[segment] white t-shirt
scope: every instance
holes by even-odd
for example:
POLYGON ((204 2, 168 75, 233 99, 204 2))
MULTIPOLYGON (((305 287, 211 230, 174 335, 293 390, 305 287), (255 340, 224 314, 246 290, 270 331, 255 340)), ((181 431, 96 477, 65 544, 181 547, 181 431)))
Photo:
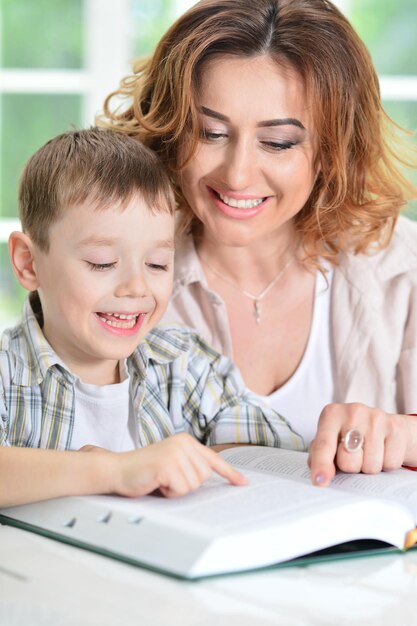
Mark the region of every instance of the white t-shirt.
POLYGON ((306 445, 310 444, 315 435, 318 419, 323 408, 326 404, 333 402, 334 388, 332 353, 330 333, 330 296, 333 271, 329 270, 325 278, 321 272, 317 271, 314 308, 310 334, 305 352, 297 369, 291 378, 280 388, 268 396, 256 396, 261 402, 274 409, 284 417, 296 432, 302 436, 306 445), (306 406, 309 407, 306 415, 306 406))
POLYGON ((73 434, 71 444, 71 449, 78 450, 85 445, 92 445, 99 446, 112 451, 128 451, 136 448, 135 441, 135 427, 129 392, 129 376, 125 362, 120 362, 120 383, 102 386, 84 383, 78 378, 75 384, 75 417, 73 434))

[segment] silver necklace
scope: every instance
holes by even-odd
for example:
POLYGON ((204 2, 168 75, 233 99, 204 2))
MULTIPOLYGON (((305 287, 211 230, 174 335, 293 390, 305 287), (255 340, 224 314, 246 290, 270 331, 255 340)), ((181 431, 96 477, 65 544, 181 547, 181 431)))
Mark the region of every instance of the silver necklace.
POLYGON ((271 282, 257 295, 255 295, 247 291, 242 289, 232 281, 216 270, 209 265, 203 260, 204 263, 210 271, 225 282, 239 291, 248 298, 253 301, 253 313, 255 318, 256 324, 260 325, 261 319, 261 308, 260 303, 269 293, 277 283, 294 260, 292 256, 271 282))

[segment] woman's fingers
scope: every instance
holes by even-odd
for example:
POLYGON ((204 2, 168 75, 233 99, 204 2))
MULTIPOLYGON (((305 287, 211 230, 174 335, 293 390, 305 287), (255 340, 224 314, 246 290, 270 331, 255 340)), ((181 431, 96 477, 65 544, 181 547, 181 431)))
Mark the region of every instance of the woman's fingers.
POLYGON ((359 449, 354 452, 347 452, 342 441, 338 446, 335 461, 336 468, 344 472, 349 473, 358 473, 362 471, 364 455, 363 449, 359 449))
MULTIPOLYGON (((387 471, 398 469, 401 465, 406 464, 406 459, 407 437, 398 429, 393 429, 392 433, 386 438, 385 442, 383 466, 382 470, 387 471)), ((402 416, 398 416, 399 419, 402 416)))
POLYGON ((340 407, 344 408, 344 405, 331 404, 326 406, 321 413, 319 418, 316 436, 310 445, 308 462, 311 472, 311 478, 314 485, 321 486, 327 486, 331 481, 335 474, 336 469, 335 465, 339 442, 341 428, 344 418, 344 414, 337 409, 340 407))
POLYGON ((330 483, 336 472, 335 460, 337 449, 337 437, 333 437, 331 432, 329 433, 318 433, 311 444, 309 452, 308 463, 311 473, 311 479, 313 483, 318 486, 326 486, 330 483))
POLYGON ((387 424, 381 423, 379 429, 370 428, 365 435, 362 465, 358 471, 370 474, 381 472, 384 468, 385 444, 387 434, 386 430, 387 424))
POLYGON ((327 486, 334 476, 336 469, 349 473, 363 472, 371 474, 400 467, 406 460, 407 456, 414 460, 417 450, 412 442, 417 440, 417 422, 414 417, 389 414, 362 404, 353 404, 332 404, 325 407, 320 416, 316 436, 310 447, 309 464, 313 484, 327 486), (363 444, 354 448, 355 436, 358 441, 363 438, 363 444), (353 431, 353 440, 346 443, 346 438, 353 431))

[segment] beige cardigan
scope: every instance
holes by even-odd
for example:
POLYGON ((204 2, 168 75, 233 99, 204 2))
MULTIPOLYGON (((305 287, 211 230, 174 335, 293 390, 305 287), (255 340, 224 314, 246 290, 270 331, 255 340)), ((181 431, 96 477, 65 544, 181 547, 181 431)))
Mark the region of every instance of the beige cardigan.
MULTIPOLYGON (((388 248, 372 256, 360 255, 344 255, 334 273, 331 298, 332 345, 334 360, 335 402, 361 402, 390 412, 417 413, 417 224, 403 217, 398 222, 393 238, 388 248)), ((209 289, 191 238, 186 238, 177 252, 173 297, 165 319, 185 324, 194 328, 219 351, 233 358, 230 332, 225 304, 219 296, 209 289)))

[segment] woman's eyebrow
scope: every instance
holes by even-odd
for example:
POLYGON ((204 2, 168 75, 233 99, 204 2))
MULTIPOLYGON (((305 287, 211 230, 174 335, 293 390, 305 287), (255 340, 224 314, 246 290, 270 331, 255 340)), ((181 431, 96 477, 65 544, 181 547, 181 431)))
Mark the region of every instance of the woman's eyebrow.
POLYGON ((206 107, 205 106, 201 106, 200 108, 200 112, 209 117, 211 117, 218 120, 226 122, 230 122, 230 118, 220 113, 206 107))
MULTIPOLYGON (((267 127, 278 126, 293 125, 303 130, 306 130, 305 126, 303 125, 301 121, 295 118, 276 118, 278 119, 273 119, 262 121, 257 124, 258 127, 267 127)), ((220 113, 206 107, 200 107, 200 112, 205 115, 212 118, 229 123, 230 123, 230 118, 220 113)))
POLYGON ((257 124, 258 127, 269 127, 276 126, 293 125, 303 130, 306 130, 305 126, 303 125, 301 121, 295 118, 277 118, 279 119, 274 119, 262 121, 257 124))

